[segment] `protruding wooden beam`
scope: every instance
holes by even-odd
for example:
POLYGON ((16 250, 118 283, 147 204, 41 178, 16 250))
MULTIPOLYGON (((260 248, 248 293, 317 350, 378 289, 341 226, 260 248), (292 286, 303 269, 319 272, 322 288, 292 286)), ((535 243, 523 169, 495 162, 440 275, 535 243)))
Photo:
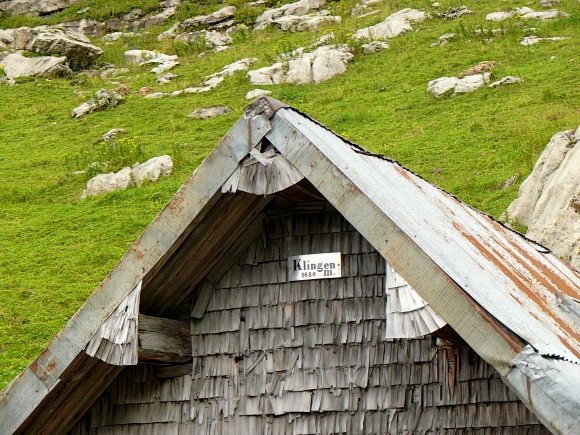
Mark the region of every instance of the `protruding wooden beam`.
POLYGON ((140 363, 145 363, 184 364, 192 361, 192 350, 189 332, 189 323, 187 322, 170 319, 153 317, 140 314, 138 325, 138 355, 140 363))

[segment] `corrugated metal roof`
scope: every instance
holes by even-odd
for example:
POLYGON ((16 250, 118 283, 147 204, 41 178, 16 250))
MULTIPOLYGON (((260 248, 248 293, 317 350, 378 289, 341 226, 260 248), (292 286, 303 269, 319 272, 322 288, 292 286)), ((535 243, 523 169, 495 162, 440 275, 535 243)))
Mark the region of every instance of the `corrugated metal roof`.
POLYGON ((298 128, 335 166, 343 175, 349 179, 439 266, 444 273, 500 322, 544 355, 554 355, 580 364, 579 328, 568 320, 558 302, 563 295, 580 300, 580 278, 578 273, 541 247, 530 242, 482 213, 477 211, 395 163, 379 157, 361 153, 328 130, 292 109, 280 109, 276 114, 298 128))

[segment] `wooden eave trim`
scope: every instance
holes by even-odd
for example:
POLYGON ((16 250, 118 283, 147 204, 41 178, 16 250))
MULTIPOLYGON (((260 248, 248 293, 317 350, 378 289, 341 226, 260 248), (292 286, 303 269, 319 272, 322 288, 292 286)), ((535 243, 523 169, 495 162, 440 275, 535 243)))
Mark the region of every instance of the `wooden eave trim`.
POLYGON ((375 248, 435 310, 440 315, 445 319, 478 354, 503 375, 507 374, 513 359, 522 349, 524 344, 521 339, 507 329, 476 302, 426 255, 409 236, 402 231, 368 196, 317 147, 316 142, 323 139, 315 137, 315 132, 308 131, 311 137, 307 137, 300 126, 293 123, 286 114, 289 109, 279 109, 271 119, 273 127, 266 137, 375 248))

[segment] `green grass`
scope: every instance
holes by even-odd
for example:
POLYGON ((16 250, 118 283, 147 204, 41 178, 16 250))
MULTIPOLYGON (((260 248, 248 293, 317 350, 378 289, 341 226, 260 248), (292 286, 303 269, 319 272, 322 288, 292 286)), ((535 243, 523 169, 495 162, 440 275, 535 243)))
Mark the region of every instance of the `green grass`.
MULTIPOLYGON (((314 32, 287 34, 269 31, 240 36, 232 49, 200 58, 196 49, 154 39, 171 24, 148 30, 150 35, 104 44, 98 37, 94 42, 106 50, 99 62, 111 62, 131 70, 128 74, 108 81, 81 75, 68 80, 33 79, 12 87, 0 86, 0 388, 26 366, 50 341, 179 187, 235 121, 247 103, 243 95, 254 87, 239 73, 210 93, 148 101, 136 93, 141 86, 151 86, 157 91, 169 91, 197 84, 207 75, 242 57, 257 57, 255 68, 271 64, 279 54, 310 43, 331 29, 342 43, 357 29, 378 22, 392 11, 413 6, 432 10, 431 1, 385 1, 380 15, 358 20, 348 15, 354 1, 329 2, 327 6, 344 17, 341 24, 314 32), (157 183, 88 200, 79 201, 87 176, 72 174, 71 160, 82 166, 103 157, 98 138, 112 128, 126 128, 128 140, 138 143, 142 160, 165 153, 178 157, 173 175, 157 183), (181 65, 173 71, 180 77, 168 85, 157 85, 148 68, 124 65, 123 51, 134 48, 148 48, 181 55, 181 65), (131 89, 123 105, 73 121, 69 112, 100 88, 113 89, 121 82, 131 89), (223 104, 234 109, 229 115, 204 122, 186 118, 194 108, 223 104)), ((476 207, 498 218, 515 196, 519 184, 528 175, 541 150, 554 133, 579 126, 578 22, 580 2, 567 0, 557 5, 572 16, 548 22, 521 23, 517 20, 491 24, 484 21, 485 13, 525 4, 506 0, 500 6, 473 0, 463 2, 475 12, 454 22, 432 19, 414 26, 417 30, 390 41, 391 49, 372 55, 357 54, 346 73, 320 85, 270 87, 273 94, 365 148, 397 159, 410 169, 476 207), (428 80, 453 75, 482 60, 497 60, 494 78, 517 74, 525 79, 524 84, 477 91, 467 95, 436 99, 425 92, 428 80), (573 39, 522 47, 517 41, 526 33, 526 24, 537 28, 538 36, 569 36, 573 39), (442 33, 457 32, 456 41, 441 47, 429 47, 442 33), (488 39, 475 33, 476 28, 503 28, 505 33, 488 39), (518 181, 506 190, 497 187, 516 173, 518 181)), ((46 18, 0 17, 0 28, 58 22, 78 18, 77 10, 91 6, 84 16, 99 19, 123 15, 136 6, 146 11, 158 8, 157 0, 125 1, 83 0, 68 9, 46 18)), ((216 10, 224 4, 216 1, 186 3, 177 10, 180 18, 216 10)), ((443 0, 440 10, 459 4, 443 0)), ((252 12, 243 9, 238 18, 243 19, 252 12)))

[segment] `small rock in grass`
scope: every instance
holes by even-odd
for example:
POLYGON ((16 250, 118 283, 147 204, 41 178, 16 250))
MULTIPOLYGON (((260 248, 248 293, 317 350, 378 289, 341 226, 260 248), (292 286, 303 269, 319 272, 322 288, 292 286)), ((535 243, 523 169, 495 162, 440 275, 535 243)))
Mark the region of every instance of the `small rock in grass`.
POLYGON ((515 15, 514 14, 514 13, 510 11, 511 12, 505 12, 501 11, 499 12, 495 12, 487 14, 485 18, 488 21, 503 21, 508 19, 515 15))
POLYGON ((570 15, 562 11, 556 10, 552 10, 548 11, 531 11, 521 15, 521 18, 525 20, 532 19, 546 20, 556 18, 569 16, 570 15))
POLYGON ((200 30, 202 31, 186 32, 182 33, 176 36, 174 40, 188 44, 197 44, 203 47, 217 52, 227 49, 230 44, 232 44, 233 40, 230 36, 214 30, 200 30))
POLYGON ((331 42, 335 40, 335 36, 333 32, 324 35, 318 38, 314 43, 310 45, 310 48, 317 48, 323 45, 327 45, 331 43, 331 42))
POLYGON ((460 79, 455 87, 454 92, 456 94, 470 93, 478 89, 483 86, 490 81, 491 73, 487 72, 483 72, 485 73, 471 75, 461 78, 460 79))
POLYGON ((387 42, 383 41, 372 41, 372 42, 361 45, 361 49, 364 54, 373 54, 378 52, 379 51, 389 48, 389 44, 387 42))
POLYGON ((144 99, 159 99, 169 95, 169 94, 161 92, 155 92, 157 93, 152 93, 145 95, 144 99))
POLYGON ((118 40, 122 38, 135 37, 143 35, 141 33, 131 32, 113 32, 103 36, 103 41, 108 42, 113 42, 118 40))
POLYGON ((536 44, 542 41, 556 41, 570 39, 569 37, 546 37, 544 38, 536 36, 528 36, 524 38, 520 41, 520 45, 527 46, 535 45, 536 44))
POLYGON ((102 70, 99 74, 99 76, 103 79, 108 79, 117 77, 121 76, 130 72, 128 68, 123 68, 107 67, 106 69, 102 70))
POLYGON ((560 0, 540 0, 539 5, 540 7, 547 8, 552 7, 556 4, 560 2, 560 0))
POLYGON ((172 73, 167 73, 165 74, 159 75, 156 80, 156 83, 161 84, 166 84, 177 77, 177 75, 172 73))
POLYGON ((550 19, 569 16, 570 15, 562 11, 557 10, 541 11, 535 11, 528 7, 522 7, 520 8, 516 8, 512 11, 506 11, 494 12, 486 15, 485 19, 488 21, 502 21, 516 16, 524 20, 533 19, 545 20, 550 19))
POLYGON ((277 8, 269 9, 256 18, 254 29, 257 30, 262 30, 277 20, 304 16, 317 9, 323 6, 326 0, 300 0, 296 2, 285 4, 277 8))
POLYGON ((503 182, 498 184, 496 187, 499 189, 504 190, 513 185, 517 180, 520 174, 516 173, 503 182))
POLYGON ((519 77, 511 76, 506 76, 499 80, 494 82, 487 86, 490 88, 494 88, 502 85, 513 84, 518 84, 523 82, 523 79, 519 77))
POLYGON ((436 42, 435 42, 430 45, 431 47, 440 46, 448 44, 450 40, 455 38, 457 34, 453 33, 448 33, 441 35, 436 42))
POLYGON ((461 78, 472 75, 479 74, 490 71, 497 65, 497 61, 483 61, 463 71, 459 74, 459 78, 461 78))
POLYGON ((259 89, 255 89, 248 92, 245 97, 246 100, 251 100, 272 94, 272 92, 268 90, 259 89))
POLYGON ((223 106, 212 106, 212 107, 196 109, 188 115, 188 118, 198 119, 203 120, 225 115, 231 112, 230 108, 223 106))
POLYGON ((113 128, 106 133, 102 135, 101 139, 106 142, 107 142, 113 139, 122 134, 126 134, 126 130, 121 128, 113 128))
POLYGON ((95 93, 96 99, 91 99, 74 109, 71 114, 71 118, 78 118, 92 112, 116 106, 122 103, 124 100, 123 96, 114 91, 108 91, 104 89, 101 89, 95 93))
POLYGON ((135 63, 139 65, 152 64, 158 64, 150 71, 156 74, 160 74, 180 64, 177 55, 169 55, 149 50, 129 50, 124 52, 124 58, 127 63, 135 63))
POLYGON ((154 92, 153 88, 152 88, 148 86, 143 86, 145 87, 141 87, 138 91, 138 94, 143 95, 145 95, 150 94, 154 92))
POLYGON ((471 14, 472 12, 470 9, 463 5, 462 6, 456 7, 450 7, 444 12, 437 15, 441 18, 449 20, 454 20, 462 16, 467 14, 471 14))
POLYGON ((120 95, 125 96, 129 94, 129 89, 126 85, 122 84, 115 89, 115 92, 119 94, 120 95))

